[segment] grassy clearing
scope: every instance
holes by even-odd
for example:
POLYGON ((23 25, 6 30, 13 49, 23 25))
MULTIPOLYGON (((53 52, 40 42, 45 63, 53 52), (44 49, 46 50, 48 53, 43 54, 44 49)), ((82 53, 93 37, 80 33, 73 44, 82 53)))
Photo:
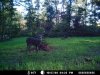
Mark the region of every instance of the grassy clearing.
POLYGON ((70 37, 65 39, 57 38, 46 38, 46 40, 49 44, 49 45, 53 46, 53 50, 49 52, 40 51, 38 52, 28 52, 28 50, 26 50, 26 44, 25 42, 26 38, 24 37, 20 37, 22 38, 16 38, 9 41, 3 42, 0 43, 0 70, 100 70, 100 37, 70 37))

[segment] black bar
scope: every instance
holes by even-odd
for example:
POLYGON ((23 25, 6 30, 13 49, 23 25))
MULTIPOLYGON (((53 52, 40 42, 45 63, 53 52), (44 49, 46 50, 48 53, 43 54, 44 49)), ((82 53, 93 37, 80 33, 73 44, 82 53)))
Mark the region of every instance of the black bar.
POLYGON ((0 75, 98 75, 99 74, 100 75, 99 72, 100 71, 88 70, 14 70, 16 71, 8 70, 2 70, 1 72, 0 70, 0 75))
POLYGON ((28 75, 27 72, 28 71, 16 71, 6 70, 2 70, 1 72, 0 70, 0 75, 28 75))

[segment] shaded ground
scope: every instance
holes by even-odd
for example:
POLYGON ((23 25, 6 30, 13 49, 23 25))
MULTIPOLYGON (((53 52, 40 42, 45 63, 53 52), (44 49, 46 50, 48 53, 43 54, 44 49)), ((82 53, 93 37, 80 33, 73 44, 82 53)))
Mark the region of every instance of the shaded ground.
POLYGON ((100 70, 100 37, 70 37, 63 40, 60 38, 47 38, 46 40, 49 44, 49 45, 53 46, 53 50, 48 52, 42 51, 36 52, 32 51, 30 52, 27 50, 26 49, 25 37, 20 37, 22 38, 16 38, 6 42, 1 42, 0 45, 0 70, 32 70, 64 70, 100 70))

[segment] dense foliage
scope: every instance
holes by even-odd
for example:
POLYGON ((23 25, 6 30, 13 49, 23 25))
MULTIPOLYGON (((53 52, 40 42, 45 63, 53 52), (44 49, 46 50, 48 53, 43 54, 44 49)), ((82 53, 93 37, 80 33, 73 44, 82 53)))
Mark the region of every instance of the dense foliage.
MULTIPOLYGON (((41 3, 41 0, 34 0, 34 2, 33 4, 33 0, 0 0, 0 40, 3 40, 11 38, 17 36, 23 36, 23 34, 20 32, 24 32, 24 35, 28 35, 30 36, 39 35, 52 37, 63 36, 61 37, 76 36, 96 36, 100 35, 100 27, 97 22, 100 20, 100 13, 99 9, 100 7, 99 5, 100 1, 98 0, 93 0, 89 1, 87 0, 83 0, 83 7, 76 4, 74 3, 78 3, 78 0, 77 1, 73 0, 61 0, 63 1, 55 0, 44 0, 44 3, 41 3), (26 30, 24 29, 21 30, 20 25, 21 14, 18 14, 18 13, 14 7, 17 6, 23 6, 26 10, 23 11, 27 11, 27 15, 24 16, 24 17, 26 21, 26 30), (61 8, 62 9, 58 9, 59 3, 61 8)), ((82 3, 81 4, 82 6, 82 3)))

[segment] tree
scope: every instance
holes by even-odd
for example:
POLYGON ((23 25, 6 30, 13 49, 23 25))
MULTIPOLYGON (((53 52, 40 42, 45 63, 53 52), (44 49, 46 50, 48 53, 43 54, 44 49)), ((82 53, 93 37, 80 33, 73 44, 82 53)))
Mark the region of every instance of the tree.
POLYGON ((53 5, 52 6, 52 1, 48 0, 45 0, 44 5, 45 11, 46 9, 46 15, 45 13, 46 19, 46 23, 44 29, 45 27, 45 34, 47 37, 50 33, 53 27, 53 20, 55 15, 55 11, 53 5))
POLYGON ((19 31, 19 27, 18 29, 19 24, 18 23, 14 24, 16 23, 14 22, 18 22, 17 17, 15 19, 15 14, 16 16, 13 2, 13 0, 2 0, 4 1, 0 1, 0 40, 4 40, 9 39, 16 36, 16 35, 19 31))
POLYGON ((11 19, 9 15, 10 15, 11 11, 9 7, 11 7, 10 2, 9 0, 8 1, 4 0, 5 1, 0 1, 0 8, 1 6, 0 11, 0 17, 1 15, 0 20, 0 26, 1 30, 0 34, 1 36, 1 40, 5 40, 5 35, 10 36, 10 33, 9 35, 10 32, 10 28, 9 30, 10 25, 9 27, 10 24, 13 25, 11 23, 13 22, 9 19, 11 19), (8 22, 10 21, 10 23, 8 22))
POLYGON ((59 9, 58 11, 57 7, 59 3, 59 0, 53 0, 52 3, 54 4, 55 12, 55 24, 56 26, 59 22, 59 9))
POLYGON ((70 0, 66 0, 68 1, 62 0, 62 2, 63 6, 62 4, 63 12, 61 12, 62 21, 65 26, 66 24, 64 31, 63 30, 64 37, 68 37, 68 36, 70 32, 71 20, 72 8, 72 2, 74 1, 70 0), (66 7, 66 8, 64 8, 64 4, 66 7), (65 11, 63 10, 65 9, 65 11))
POLYGON ((26 0, 25 3, 27 6, 27 8, 26 8, 28 12, 25 19, 27 20, 27 23, 26 23, 28 30, 32 37, 33 34, 34 35, 33 31, 35 27, 33 27, 35 19, 35 13, 34 8, 32 2, 32 0, 26 0))

